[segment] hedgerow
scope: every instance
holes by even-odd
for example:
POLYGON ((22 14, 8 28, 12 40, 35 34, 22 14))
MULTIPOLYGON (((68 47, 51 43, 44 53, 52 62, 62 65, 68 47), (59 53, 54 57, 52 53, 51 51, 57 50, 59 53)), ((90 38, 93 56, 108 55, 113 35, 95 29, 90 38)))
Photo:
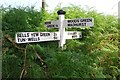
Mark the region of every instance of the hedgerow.
POLYGON ((16 32, 33 32, 54 31, 59 31, 56 29, 47 29, 44 25, 44 21, 51 20, 57 20, 58 18, 57 12, 60 8, 59 7, 55 9, 55 11, 49 13, 46 11, 38 11, 33 8, 35 7, 28 7, 10 8, 12 7, 5 8, 1 7, 2 17, 2 30, 3 34, 2 43, 2 74, 3 78, 112 78, 119 79, 120 77, 120 55, 118 52, 119 48, 118 47, 118 24, 117 17, 110 15, 106 15, 99 13, 95 10, 91 10, 87 11, 78 6, 73 5, 65 8, 64 9, 66 12, 65 17, 66 19, 85 18, 94 18, 94 26, 91 28, 87 28, 83 29, 79 28, 74 28, 66 29, 66 31, 82 31, 82 39, 71 40, 67 40, 66 45, 66 49, 62 50, 58 47, 58 41, 48 42, 36 43, 16 44, 15 41, 15 36, 16 32))

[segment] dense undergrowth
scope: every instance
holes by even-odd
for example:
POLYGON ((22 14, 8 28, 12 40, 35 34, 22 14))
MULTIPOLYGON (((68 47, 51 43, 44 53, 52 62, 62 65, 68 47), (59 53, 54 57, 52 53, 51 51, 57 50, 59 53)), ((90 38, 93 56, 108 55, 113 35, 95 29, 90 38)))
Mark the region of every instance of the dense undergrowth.
POLYGON ((80 28, 74 28, 66 29, 66 31, 82 31, 83 37, 82 39, 71 40, 67 40, 66 45, 66 49, 62 50, 61 51, 58 47, 58 41, 48 42, 39 43, 23 44, 19 44, 19 45, 15 43, 15 33, 18 32, 24 32, 29 31, 27 32, 48 31, 59 31, 56 29, 49 29, 45 28, 44 23, 44 21, 49 20, 57 20, 58 18, 57 11, 61 8, 56 8, 53 12, 49 13, 45 11, 38 11, 33 8, 35 7, 28 7, 10 8, 12 7, 5 8, 1 7, 2 17, 2 30, 3 34, 2 49, 2 59, 3 57, 2 64, 2 74, 3 78, 56 78, 109 78, 120 79, 120 55, 118 52, 118 22, 116 16, 106 15, 99 13, 95 10, 90 9, 89 11, 86 11, 78 6, 73 5, 65 8, 64 9, 66 12, 65 17, 66 19, 83 18, 94 18, 94 26, 91 28, 82 29, 80 28))

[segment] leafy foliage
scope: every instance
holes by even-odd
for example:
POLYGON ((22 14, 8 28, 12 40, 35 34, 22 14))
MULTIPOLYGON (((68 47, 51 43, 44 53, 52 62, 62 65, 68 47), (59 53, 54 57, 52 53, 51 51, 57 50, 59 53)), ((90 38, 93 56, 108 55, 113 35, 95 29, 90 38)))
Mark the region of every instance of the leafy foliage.
POLYGON ((55 9, 55 11, 51 13, 47 13, 46 11, 37 11, 33 8, 35 7, 28 8, 30 7, 22 8, 24 7, 18 8, 5 8, 1 7, 2 13, 2 19, 3 41, 3 45, 2 43, 3 48, 2 52, 3 60, 3 78, 19 78, 22 73, 23 68, 25 67, 26 72, 24 73, 23 77, 30 78, 44 78, 48 77, 57 78, 116 78, 116 79, 120 78, 120 55, 118 52, 118 30, 117 26, 118 26, 117 18, 113 16, 101 14, 94 10, 85 11, 85 10, 80 8, 79 6, 72 5, 63 9, 67 12, 65 16, 67 18, 65 19, 84 18, 88 18, 90 17, 94 18, 94 26, 91 28, 87 28, 83 29, 79 28, 73 29, 75 28, 65 29, 67 30, 78 31, 82 31, 83 37, 82 39, 72 40, 67 40, 66 46, 66 50, 60 50, 58 47, 58 42, 46 42, 42 43, 22 44, 16 45, 20 47, 21 48, 17 48, 14 43, 14 36, 16 32, 35 31, 57 31, 56 29, 48 30, 44 27, 44 21, 58 19, 57 13, 56 13, 58 9, 61 9, 59 7, 55 9), (24 61, 25 54, 26 52, 26 61, 24 61), (9 37, 4 37, 5 35, 9 35, 9 37), (39 54, 40 58, 38 56, 39 54))

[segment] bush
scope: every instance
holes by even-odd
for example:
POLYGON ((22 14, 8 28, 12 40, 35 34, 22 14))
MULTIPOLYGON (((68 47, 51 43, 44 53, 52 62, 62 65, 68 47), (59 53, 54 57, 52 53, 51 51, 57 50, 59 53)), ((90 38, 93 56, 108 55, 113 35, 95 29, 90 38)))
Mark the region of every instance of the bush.
POLYGON ((64 10, 66 11, 66 16, 65 14, 66 19, 83 18, 87 18, 91 17, 94 18, 94 26, 91 28, 82 29, 80 28, 73 28, 67 29, 65 30, 76 31, 82 31, 83 37, 82 39, 72 40, 67 40, 66 46, 66 50, 60 50, 58 47, 58 42, 47 42, 39 43, 23 44, 19 45, 14 42, 14 36, 16 32, 35 31, 57 31, 56 29, 48 30, 44 27, 44 21, 58 19, 57 15, 56 11, 60 8, 56 8, 54 12, 50 13, 48 13, 45 11, 37 11, 32 7, 33 8, 26 7, 28 8, 21 8, 23 7, 17 8, 2 8, 3 17, 2 18, 3 42, 2 46, 3 46, 2 54, 3 58, 3 78, 35 78, 51 78, 49 77, 56 78, 116 78, 116 79, 120 77, 120 66, 119 60, 120 62, 120 57, 118 51, 118 31, 117 24, 118 26, 117 18, 113 16, 101 14, 94 10, 92 10, 86 11, 78 6, 71 5, 71 6, 65 8, 64 10))

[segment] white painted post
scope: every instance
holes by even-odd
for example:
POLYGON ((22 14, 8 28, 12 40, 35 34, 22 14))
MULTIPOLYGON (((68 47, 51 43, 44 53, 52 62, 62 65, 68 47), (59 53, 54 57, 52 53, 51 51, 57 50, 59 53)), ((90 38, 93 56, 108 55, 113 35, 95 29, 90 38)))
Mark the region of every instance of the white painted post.
POLYGON ((57 12, 59 16, 59 27, 60 37, 59 48, 60 46, 63 50, 64 45, 66 41, 65 34, 65 26, 63 24, 65 18, 64 17, 64 16, 66 12, 62 10, 60 10, 57 12))

